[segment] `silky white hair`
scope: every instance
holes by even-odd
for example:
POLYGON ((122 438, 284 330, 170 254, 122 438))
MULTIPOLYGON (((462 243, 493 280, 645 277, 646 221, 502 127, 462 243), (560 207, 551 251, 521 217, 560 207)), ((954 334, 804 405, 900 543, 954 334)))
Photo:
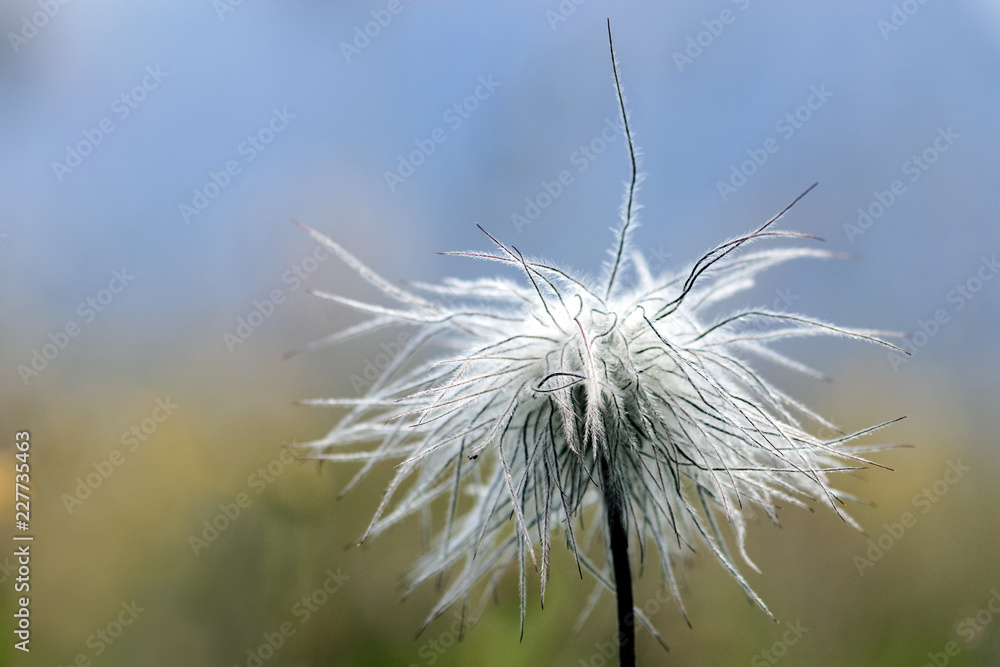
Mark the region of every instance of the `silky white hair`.
MULTIPOLYGON (((639 169, 615 67, 615 81, 633 170, 610 258, 599 278, 589 279, 531 257, 487 233, 493 250, 444 253, 500 263, 520 275, 398 286, 388 282, 327 236, 307 227, 307 232, 396 305, 378 305, 318 291, 316 295, 371 315, 370 319, 308 346, 309 350, 392 327, 407 327, 413 335, 363 397, 302 401, 311 405, 344 407, 350 410, 325 437, 302 445, 310 458, 364 464, 344 490, 352 488, 381 461, 397 462, 395 475, 360 542, 377 535, 415 513, 437 526, 431 549, 415 564, 409 589, 434 578, 446 584, 427 624, 458 602, 466 613, 474 587, 482 583, 482 597, 470 612, 477 616, 509 564, 518 562, 523 634, 529 559, 539 571, 543 603, 554 535, 569 547, 580 571, 594 575, 599 590, 613 590, 598 457, 606 462, 611 494, 637 550, 655 549, 662 574, 686 618, 674 570, 676 561, 704 544, 760 607, 771 614, 740 574, 719 529, 719 516, 729 524, 742 560, 756 570, 745 549, 746 515, 757 509, 776 522, 778 504, 826 503, 851 526, 859 527, 840 506, 852 497, 831 487, 830 474, 876 465, 858 454, 888 446, 852 446, 847 443, 891 422, 844 435, 826 420, 763 379, 746 358, 756 356, 817 377, 822 375, 768 347, 775 340, 819 334, 845 336, 899 349, 879 338, 887 333, 839 327, 814 319, 768 309, 739 309, 719 318, 719 305, 753 287, 757 273, 791 259, 844 257, 811 247, 745 251, 752 243, 775 238, 816 238, 772 227, 813 186, 753 232, 725 241, 677 272, 652 273, 640 252, 629 249, 639 169), (447 500, 445 516, 434 519, 427 508, 439 497, 447 500), (604 559, 593 559, 592 537, 605 538, 604 559), (838 435, 825 439, 809 433, 803 421, 838 435)), ((638 608, 635 615, 662 644, 662 639, 638 608)))

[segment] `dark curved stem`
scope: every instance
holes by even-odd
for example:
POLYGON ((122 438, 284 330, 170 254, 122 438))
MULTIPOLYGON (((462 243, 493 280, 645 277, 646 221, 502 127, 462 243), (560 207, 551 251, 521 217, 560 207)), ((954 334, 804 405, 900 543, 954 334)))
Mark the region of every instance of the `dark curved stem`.
POLYGON ((618 637, 620 667, 634 667, 636 663, 635 646, 635 620, 631 570, 628 555, 628 536, 625 519, 622 513, 618 498, 612 487, 607 460, 601 455, 601 474, 608 525, 617 597, 618 637))

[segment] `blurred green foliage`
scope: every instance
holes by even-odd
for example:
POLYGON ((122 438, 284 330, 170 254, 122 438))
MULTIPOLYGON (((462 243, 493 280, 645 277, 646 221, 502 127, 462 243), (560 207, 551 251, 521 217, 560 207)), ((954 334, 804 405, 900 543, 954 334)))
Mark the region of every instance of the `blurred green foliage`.
MULTIPOLYGON (((101 665, 255 665, 251 652, 268 657, 267 640, 280 645, 263 665, 602 665, 614 625, 613 601, 605 593, 580 633, 572 629, 593 588, 579 578, 569 553, 556 553, 545 610, 538 608, 537 580, 533 582, 524 641, 518 642, 517 578, 508 575, 479 623, 457 641, 458 616, 448 615, 414 638, 437 593, 428 585, 401 604, 401 579, 420 551, 420 527, 408 523, 360 548, 344 548, 362 533, 392 470, 382 470, 338 502, 335 495, 356 470, 351 466, 283 465, 281 444, 318 436, 336 419, 336 412, 290 405, 290 399, 351 392, 346 379, 357 356, 319 352, 287 362, 250 355, 234 376, 199 375, 199 362, 210 351, 191 349, 187 366, 152 365, 142 375, 88 389, 88 379, 66 374, 56 392, 7 414, 6 427, 32 427, 36 541, 33 568, 33 652, 29 664, 71 664, 81 654, 101 665), (150 414, 165 386, 179 408, 132 453, 120 443, 121 434, 150 414), (64 498, 115 448, 126 458, 80 505, 67 509, 64 498), (94 637, 132 600, 144 611, 109 646, 94 637), (206 520, 224 529, 194 553, 191 536, 205 537, 206 520), (334 574, 333 592, 316 594, 334 574)), ((761 520, 752 528, 749 549, 763 574, 746 573, 782 623, 777 625, 745 600, 736 583, 710 557, 694 556, 683 586, 690 630, 673 602, 659 603, 656 563, 644 563, 635 594, 671 646, 668 654, 646 633, 640 633, 641 664, 713 665, 770 664, 762 651, 772 650, 788 665, 917 665, 954 640, 962 652, 948 664, 989 665, 1000 659, 1000 622, 987 626, 971 641, 956 632, 959 622, 983 608, 1000 582, 996 471, 980 464, 974 416, 961 414, 961 396, 928 392, 920 405, 897 405, 889 392, 894 378, 857 367, 836 373, 844 382, 814 388, 806 400, 826 403, 847 429, 908 412, 911 417, 881 434, 879 439, 920 445, 875 455, 896 472, 873 469, 841 482, 846 490, 877 501, 877 507, 848 507, 874 538, 890 548, 860 574, 856 557, 865 557, 871 545, 828 510, 785 509, 781 529, 761 520), (938 496, 933 485, 958 458, 973 469, 938 496), (883 534, 908 511, 916 521, 889 544, 883 534), (927 487, 937 501, 924 513, 913 497, 927 487)), ((4 614, 13 607, 9 589, 4 588, 4 614)))

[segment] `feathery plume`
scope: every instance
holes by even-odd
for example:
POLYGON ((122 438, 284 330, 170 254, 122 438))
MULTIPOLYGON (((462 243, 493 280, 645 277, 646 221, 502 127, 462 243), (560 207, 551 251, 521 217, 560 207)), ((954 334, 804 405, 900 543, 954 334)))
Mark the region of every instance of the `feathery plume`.
MULTIPOLYGON (((810 235, 777 229, 777 223, 815 184, 755 230, 720 244, 680 271, 653 273, 628 240, 636 226, 634 197, 640 177, 616 65, 615 80, 633 172, 608 262, 598 279, 587 279, 527 255, 484 230, 490 249, 440 253, 497 263, 511 275, 399 287, 386 280, 330 238, 310 228, 305 230, 385 296, 388 306, 315 291, 316 295, 369 314, 372 319, 320 341, 327 345, 388 327, 407 327, 413 334, 364 397, 302 401, 310 405, 343 407, 349 411, 325 437, 303 445, 313 459, 364 464, 347 486, 350 490, 380 462, 394 462, 397 471, 360 542, 376 536, 440 498, 448 503, 430 550, 415 565, 409 588, 431 580, 447 582, 426 623, 460 602, 464 612, 477 615, 497 585, 499 575, 514 562, 520 571, 521 631, 523 636, 528 567, 538 569, 543 604, 554 541, 566 543, 581 573, 592 574, 600 589, 622 589, 629 542, 638 550, 655 549, 662 574, 686 618, 674 570, 679 559, 704 544, 762 610, 771 613, 742 577, 721 533, 720 518, 730 525, 741 560, 756 570, 745 549, 746 516, 758 510, 776 522, 779 504, 826 503, 851 526, 859 527, 841 507, 850 496, 832 489, 830 475, 877 465, 850 442, 891 422, 827 440, 812 434, 803 423, 834 432, 833 425, 764 379, 748 360, 756 356, 820 378, 820 374, 769 347, 775 340, 819 334, 848 337, 900 350, 880 338, 887 332, 843 328, 804 316, 759 308, 739 309, 719 318, 718 305, 751 289, 759 272, 792 259, 844 257, 812 248, 748 249, 775 238, 816 239, 810 235), (604 558, 594 558, 593 536, 604 538, 604 558), (615 539, 624 550, 624 565, 614 551, 615 539), (580 519, 593 520, 584 532, 580 519)), ((662 643, 656 630, 637 608, 634 616, 662 643)))

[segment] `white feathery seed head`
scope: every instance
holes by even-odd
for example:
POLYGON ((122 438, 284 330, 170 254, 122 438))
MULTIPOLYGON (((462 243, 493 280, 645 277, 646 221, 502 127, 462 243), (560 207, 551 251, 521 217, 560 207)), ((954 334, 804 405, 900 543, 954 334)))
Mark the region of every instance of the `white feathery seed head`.
MULTIPOLYGON (((619 85, 623 130, 629 143, 633 172, 609 261, 598 278, 590 280, 531 257, 487 233, 489 250, 444 253, 500 263, 504 276, 401 287, 388 282, 327 236, 307 228, 308 233, 384 294, 387 303, 379 305, 316 291, 317 295, 371 315, 369 320, 307 346, 312 349, 391 327, 406 327, 412 335, 378 380, 359 398, 302 401, 308 404, 349 408, 347 413, 327 436, 303 445, 314 459, 364 464, 344 490, 352 488, 380 462, 392 462, 397 470, 361 541, 376 536, 414 513, 437 528, 433 540, 411 575, 411 588, 431 579, 444 583, 442 596, 427 618, 428 623, 456 603, 475 616, 490 598, 504 569, 516 562, 520 572, 522 634, 529 567, 538 571, 543 602, 553 544, 567 546, 581 571, 594 576, 598 590, 614 590, 605 526, 606 496, 614 501, 636 552, 656 551, 662 577, 684 612, 674 567, 704 544, 761 608, 768 610, 740 574, 719 526, 727 522, 742 560, 756 570, 744 547, 747 517, 759 511, 776 522, 778 506, 825 503, 851 525, 858 526, 842 509, 843 501, 855 499, 830 487, 831 474, 877 465, 858 455, 881 446, 853 447, 849 442, 886 424, 847 435, 760 376, 750 361, 762 358, 817 377, 818 373, 768 347, 775 340, 819 334, 845 336, 892 347, 879 332, 843 328, 802 316, 765 309, 737 309, 720 318, 720 305, 752 287, 757 273, 791 259, 843 257, 813 248, 747 249, 756 242, 776 238, 816 238, 775 228, 775 224, 805 193, 752 232, 724 242, 677 272, 652 273, 640 253, 629 248, 638 175, 634 149, 619 85), (837 435, 825 439, 812 434, 802 423, 837 435), (442 517, 431 517, 427 508, 441 498, 442 517)), ((638 608, 635 616, 659 641, 660 637, 638 608)))

